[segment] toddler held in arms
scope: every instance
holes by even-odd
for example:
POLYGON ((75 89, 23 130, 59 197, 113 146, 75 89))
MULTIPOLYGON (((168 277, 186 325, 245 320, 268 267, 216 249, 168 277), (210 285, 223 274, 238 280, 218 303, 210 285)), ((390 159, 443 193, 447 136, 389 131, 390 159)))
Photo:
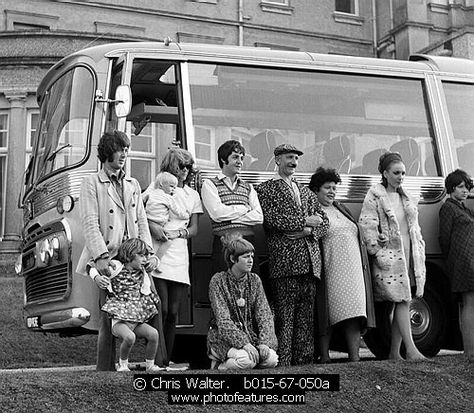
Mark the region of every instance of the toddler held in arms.
POLYGON ((176 203, 173 197, 178 181, 176 177, 170 173, 166 172, 161 172, 157 174, 154 183, 145 192, 143 197, 145 205, 145 209, 152 234, 154 232, 153 227, 158 225, 161 229, 169 220, 170 216, 170 212, 177 216, 180 219, 184 220, 189 219, 190 214, 176 203))

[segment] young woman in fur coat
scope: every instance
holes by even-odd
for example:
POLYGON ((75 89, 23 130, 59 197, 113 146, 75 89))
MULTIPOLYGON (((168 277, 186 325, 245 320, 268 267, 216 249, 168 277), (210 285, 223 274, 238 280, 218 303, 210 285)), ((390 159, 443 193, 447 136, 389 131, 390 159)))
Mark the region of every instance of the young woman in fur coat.
POLYGON ((416 287, 416 297, 423 296, 426 270, 425 265, 425 246, 418 221, 418 214, 417 203, 403 190, 402 185, 406 171, 400 154, 392 152, 387 152, 380 157, 378 169, 382 176, 382 182, 371 187, 366 195, 362 208, 359 220, 367 246, 368 253, 373 256, 372 267, 374 297, 375 301, 388 301, 393 303, 391 337, 389 359, 401 359, 400 350, 402 342, 406 346, 406 360, 420 360, 425 358, 415 346, 411 333, 409 310, 412 286, 416 287))

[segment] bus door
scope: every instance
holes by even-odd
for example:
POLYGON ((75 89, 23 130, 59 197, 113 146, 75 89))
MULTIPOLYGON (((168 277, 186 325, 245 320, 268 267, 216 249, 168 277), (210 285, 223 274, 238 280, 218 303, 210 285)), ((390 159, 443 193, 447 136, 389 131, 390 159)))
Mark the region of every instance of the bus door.
MULTIPOLYGON (((110 107, 107 116, 105 130, 111 130, 115 129, 124 130, 131 139, 131 146, 126 167, 131 176, 138 180, 143 191, 153 182, 156 175, 159 171, 162 159, 166 152, 172 147, 185 147, 185 140, 183 122, 182 97, 179 66, 176 62, 145 58, 131 58, 126 59, 118 59, 113 65, 109 98, 113 99, 115 91, 120 84, 125 84, 130 86, 132 97, 131 111, 126 118, 117 118, 114 108, 110 107)), ((178 323, 188 325, 192 323, 191 300, 191 292, 189 292, 188 299, 183 301, 180 311, 178 323)))

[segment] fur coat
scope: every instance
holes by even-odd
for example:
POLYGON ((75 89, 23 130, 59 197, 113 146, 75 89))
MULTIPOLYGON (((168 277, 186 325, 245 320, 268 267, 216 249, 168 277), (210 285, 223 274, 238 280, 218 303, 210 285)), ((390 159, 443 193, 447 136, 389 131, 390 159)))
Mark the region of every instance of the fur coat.
POLYGON ((400 227, 384 186, 380 184, 376 184, 369 189, 363 204, 359 220, 367 247, 368 253, 373 256, 372 269, 374 296, 375 301, 387 301, 398 302, 411 300, 411 291, 409 273, 407 269, 407 260, 412 266, 416 283, 416 296, 422 296, 424 288, 426 275, 425 260, 425 244, 418 221, 418 215, 417 202, 400 189, 401 198, 408 224, 409 235, 411 243, 411 257, 405 257, 400 231, 400 227))

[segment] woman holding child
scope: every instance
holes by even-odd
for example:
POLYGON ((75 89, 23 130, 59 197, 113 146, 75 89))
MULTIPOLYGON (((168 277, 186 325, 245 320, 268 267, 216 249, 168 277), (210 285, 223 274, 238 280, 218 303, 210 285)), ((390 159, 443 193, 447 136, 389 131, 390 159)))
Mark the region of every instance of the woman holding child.
POLYGON ((166 191, 154 182, 149 186, 144 195, 151 234, 153 239, 155 251, 160 260, 160 266, 152 275, 162 303, 163 322, 166 347, 169 363, 174 343, 177 317, 181 299, 190 284, 189 269, 188 239, 197 234, 199 214, 203 213, 201 201, 198 193, 188 186, 193 168, 194 160, 189 152, 180 148, 172 148, 165 154, 159 171, 168 173, 177 178, 177 185, 173 190, 173 195, 168 191, 167 195, 172 197, 168 210, 160 209, 170 216, 162 226, 158 223, 164 216, 155 217, 153 211, 157 210, 156 205, 152 208, 148 208, 148 201, 164 199, 163 195, 166 191), (157 190, 161 190, 160 197, 155 197, 157 190), (177 208, 172 207, 175 203, 177 208))

